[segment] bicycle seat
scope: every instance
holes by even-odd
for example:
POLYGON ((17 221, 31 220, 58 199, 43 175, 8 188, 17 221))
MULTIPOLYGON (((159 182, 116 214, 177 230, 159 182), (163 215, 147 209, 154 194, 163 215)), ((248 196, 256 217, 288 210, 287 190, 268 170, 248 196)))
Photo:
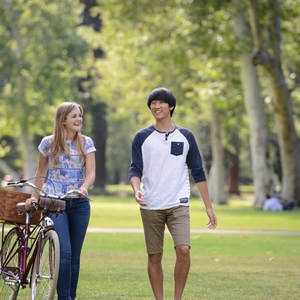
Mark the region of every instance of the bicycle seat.
POLYGON ((17 203, 17 206, 16 204, 18 214, 21 214, 26 212, 27 210, 25 206, 25 202, 19 202, 21 203, 17 203))

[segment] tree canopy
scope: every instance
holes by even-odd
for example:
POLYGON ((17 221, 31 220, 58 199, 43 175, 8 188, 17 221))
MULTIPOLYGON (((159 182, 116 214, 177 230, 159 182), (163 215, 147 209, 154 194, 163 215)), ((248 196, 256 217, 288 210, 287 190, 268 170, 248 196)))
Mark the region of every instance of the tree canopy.
MULTIPOLYGON (((23 139, 35 142, 34 138, 51 132, 54 112, 58 102, 73 100, 83 101, 91 109, 102 106, 108 134, 105 142, 107 182, 126 182, 130 158, 131 139, 137 130, 148 125, 153 121, 146 105, 146 97, 153 88, 163 86, 173 91, 178 102, 174 116, 174 122, 191 129, 195 132, 208 172, 215 158, 224 151, 224 176, 228 179, 228 167, 240 160, 240 182, 248 183, 254 175, 249 162, 255 158, 248 147, 252 127, 248 127, 249 115, 244 102, 245 82, 241 82, 241 49, 251 52, 261 43, 272 57, 281 57, 277 62, 278 70, 282 69, 282 79, 286 84, 291 100, 284 99, 290 109, 290 120, 295 132, 295 140, 283 141, 279 127, 281 114, 276 114, 276 93, 265 68, 257 68, 258 87, 267 128, 270 138, 270 156, 280 186, 287 180, 282 162, 285 158, 283 145, 296 146, 295 152, 300 151, 297 142, 300 128, 299 119, 299 70, 300 60, 297 56, 300 40, 297 24, 299 20, 298 7, 300 1, 252 0, 217 1, 181 0, 177 1, 161 0, 152 1, 120 0, 100 1, 84 8, 80 3, 54 1, 45 4, 38 0, 12 2, 5 0, 0 3, 1 13, 0 35, 3 42, 0 46, 1 59, 0 86, 1 97, 0 108, 0 139, 7 137, 23 139), (244 12, 245 23, 250 33, 239 40, 236 34, 237 25, 232 18, 238 7, 244 12), (219 121, 219 141, 211 140, 210 129, 219 121), (214 142, 222 147, 221 151, 213 153, 214 142), (78 78, 86 78, 81 81, 83 89, 78 89, 78 78), (88 23, 87 18, 92 18, 94 22, 88 23), (89 23, 90 27, 81 27, 89 23)), ((97 132, 92 129, 95 117, 87 118, 87 132, 97 132)), ((296 184, 286 185, 285 192, 295 196, 296 184)), ((9 149, 0 145, 0 158, 8 155, 9 149)), ((263 62, 256 61, 254 65, 263 66, 263 62)), ((296 166, 299 162, 299 157, 295 156, 296 166)))

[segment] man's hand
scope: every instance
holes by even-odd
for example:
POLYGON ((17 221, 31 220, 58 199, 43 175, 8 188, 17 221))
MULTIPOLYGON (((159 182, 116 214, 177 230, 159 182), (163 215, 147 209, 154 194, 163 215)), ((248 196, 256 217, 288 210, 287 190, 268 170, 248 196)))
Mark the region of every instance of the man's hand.
POLYGON ((206 226, 210 229, 215 229, 217 227, 218 221, 217 223, 217 218, 213 211, 213 209, 209 208, 211 209, 206 209, 206 212, 209 218, 209 221, 207 223, 208 226, 206 226))
POLYGON ((135 192, 135 198, 137 203, 142 206, 147 206, 147 205, 143 200, 143 194, 141 190, 139 190, 135 192))

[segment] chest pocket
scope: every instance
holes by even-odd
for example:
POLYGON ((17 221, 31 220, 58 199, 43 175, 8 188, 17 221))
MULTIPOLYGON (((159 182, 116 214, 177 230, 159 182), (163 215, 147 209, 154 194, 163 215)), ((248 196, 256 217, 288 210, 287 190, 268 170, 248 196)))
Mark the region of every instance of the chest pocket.
POLYGON ((183 142, 171 142, 171 154, 177 156, 181 155, 183 154, 183 150, 184 144, 183 142))

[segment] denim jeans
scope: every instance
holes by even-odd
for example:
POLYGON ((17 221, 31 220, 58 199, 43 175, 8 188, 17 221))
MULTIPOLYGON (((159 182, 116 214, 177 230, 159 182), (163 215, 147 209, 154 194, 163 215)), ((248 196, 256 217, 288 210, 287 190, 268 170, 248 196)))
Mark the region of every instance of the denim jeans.
POLYGON ((54 223, 54 228, 58 235, 60 244, 60 266, 57 287, 58 300, 74 300, 76 297, 76 293, 79 275, 80 263, 80 256, 89 221, 90 217, 90 204, 87 198, 83 199, 77 198, 73 200, 66 200, 66 208, 64 212, 56 217, 55 213, 50 216, 54 223))

